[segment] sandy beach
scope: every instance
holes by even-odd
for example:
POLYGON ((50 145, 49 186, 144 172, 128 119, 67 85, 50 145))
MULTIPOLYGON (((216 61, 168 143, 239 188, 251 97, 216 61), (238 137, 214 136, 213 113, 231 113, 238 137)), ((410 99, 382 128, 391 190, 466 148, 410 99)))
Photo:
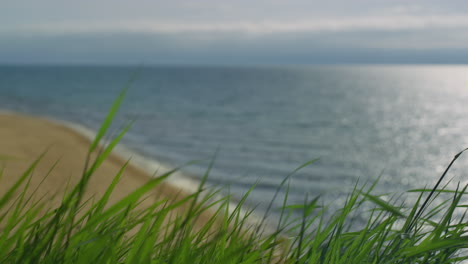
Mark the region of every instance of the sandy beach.
MULTIPOLYGON (((78 182, 82 174, 90 141, 88 137, 61 123, 42 118, 10 113, 0 113, 0 165, 3 170, 3 176, 0 182, 0 194, 4 193, 41 154, 46 153, 33 173, 29 190, 30 193, 41 183, 36 195, 37 198, 44 196, 48 199, 52 199, 51 203, 58 206, 68 182, 72 185, 78 182), (44 179, 50 170, 50 175, 44 179)), ((93 175, 88 187, 86 197, 103 194, 116 174, 126 161, 120 155, 112 154, 93 175)), ((116 202, 148 181, 151 176, 146 169, 141 169, 131 163, 126 169, 110 200, 110 203, 116 202)), ((176 199, 184 196, 188 192, 168 183, 164 183, 155 189, 153 194, 144 202, 148 204, 160 197, 176 199)))

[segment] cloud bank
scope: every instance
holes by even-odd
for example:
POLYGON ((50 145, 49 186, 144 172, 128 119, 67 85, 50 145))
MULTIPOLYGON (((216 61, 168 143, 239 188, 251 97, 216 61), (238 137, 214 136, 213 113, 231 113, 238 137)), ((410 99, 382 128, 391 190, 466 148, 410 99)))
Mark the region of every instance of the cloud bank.
POLYGON ((189 64, 270 63, 468 63, 468 9, 468 2, 456 0, 443 2, 434 0, 394 1, 356 0, 339 1, 291 0, 228 1, 220 0, 181 1, 139 0, 132 2, 121 0, 102 0, 96 3, 90 0, 67 4, 58 0, 31 1, 27 0, 7 3, 0 13, 0 63, 185 63, 189 64))

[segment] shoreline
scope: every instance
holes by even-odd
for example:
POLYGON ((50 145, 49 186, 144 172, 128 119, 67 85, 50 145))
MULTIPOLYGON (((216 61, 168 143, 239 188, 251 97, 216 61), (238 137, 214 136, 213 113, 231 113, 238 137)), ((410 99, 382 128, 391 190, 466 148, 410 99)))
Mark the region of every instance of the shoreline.
MULTIPOLYGON (((86 127, 70 122, 42 116, 5 110, 0 110, 0 163, 4 170, 0 192, 5 190, 37 159, 41 157, 40 161, 31 176, 31 183, 33 187, 38 187, 39 193, 48 196, 52 193, 51 197, 64 192, 64 185, 73 185, 81 178, 88 149, 96 133, 86 127)), ((93 175, 87 189, 88 197, 102 194, 116 174, 128 160, 123 154, 118 152, 121 148, 113 150, 104 162, 93 175)), ((145 184, 154 174, 132 160, 126 168, 122 177, 113 194, 115 202, 145 184)), ((160 195, 169 199, 176 199, 181 195, 188 195, 191 189, 186 186, 180 185, 164 181, 157 189, 156 197, 160 195)), ((55 196, 53 202, 58 203, 55 196)), ((133 156, 133 152, 128 154, 133 156)))
MULTIPOLYGON (((115 147, 109 157, 111 159, 118 159, 123 163, 130 159, 130 165, 135 167, 143 171, 148 174, 148 177, 152 177, 156 176, 155 173, 162 174, 174 169, 175 168, 154 159, 148 158, 141 154, 129 148, 122 143, 119 142, 115 147)), ((85 139, 88 145, 93 141, 97 133, 97 132, 87 126, 74 122, 55 118, 50 116, 36 115, 29 113, 18 112, 4 109, 0 109, 0 115, 7 115, 13 117, 21 117, 30 118, 53 124, 60 127, 68 132, 85 139)), ((196 192, 199 181, 179 171, 177 171, 165 180, 175 187, 179 188, 184 191, 191 192, 196 192)), ((102 145, 103 141, 99 143, 102 145)))
MULTIPOLYGON (((151 178, 169 171, 175 168, 153 159, 147 157, 129 148, 122 143, 119 142, 107 159, 122 165, 128 160, 130 160, 129 166, 126 171, 130 169, 142 172, 144 175, 138 175, 141 177, 151 178)), ((37 115, 0 109, 0 117, 5 116, 12 118, 28 119, 35 120, 44 124, 57 127, 67 133, 72 134, 76 137, 81 139, 84 146, 87 148, 94 138, 97 132, 81 124, 69 121, 57 119, 53 117, 37 115)), ((180 193, 186 194, 191 194, 197 191, 200 181, 189 176, 180 171, 175 171, 171 176, 164 180, 163 184, 171 189, 167 192, 176 199, 180 193)), ((252 225, 260 223, 263 215, 254 213, 249 215, 248 223, 252 225)), ((229 211, 232 213, 237 205, 237 201, 230 201, 229 211)), ((263 225, 264 230, 272 230, 271 222, 267 220, 263 225)), ((249 209, 245 204, 241 210, 242 217, 247 214, 249 209)), ((214 199, 222 198, 222 195, 217 195, 214 199)), ((208 189, 213 188, 208 183, 208 189)))
MULTIPOLYGON (((129 148, 122 143, 118 143, 114 148, 111 155, 112 155, 124 162, 130 159, 130 164, 146 172, 149 177, 155 177, 155 173, 162 174, 174 169, 173 167, 156 160, 147 157, 129 148)), ((196 192, 199 184, 199 181, 179 171, 175 171, 172 175, 165 180, 175 187, 179 188, 187 192, 196 192)), ((91 142, 96 137, 96 132, 89 128, 81 124, 76 123, 64 120, 54 119, 56 118, 37 116, 39 118, 53 122, 63 126, 68 129, 84 137, 91 142)))

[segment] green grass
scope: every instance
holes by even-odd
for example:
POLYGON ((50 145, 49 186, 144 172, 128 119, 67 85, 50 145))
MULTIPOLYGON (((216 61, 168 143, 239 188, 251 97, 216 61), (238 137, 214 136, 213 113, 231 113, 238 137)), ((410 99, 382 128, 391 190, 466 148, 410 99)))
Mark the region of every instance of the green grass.
MULTIPOLYGON (((260 224, 252 225, 249 218, 253 211, 241 212, 242 205, 254 186, 233 209, 228 196, 220 196, 220 192, 207 190, 205 185, 211 166, 207 170, 196 193, 176 202, 171 202, 163 199, 148 207, 137 206, 145 196, 174 172, 172 171, 153 179, 116 203, 108 205, 108 200, 128 163, 117 174, 106 192, 92 202, 83 200, 86 187, 97 168, 102 164, 128 129, 129 125, 109 143, 101 148, 100 143, 107 132, 124 96, 124 91, 116 100, 95 139, 90 145, 88 158, 80 181, 74 186, 69 187, 59 207, 51 208, 46 201, 32 199, 34 193, 27 195, 31 173, 40 161, 41 156, 22 174, 9 190, 0 196, 0 263, 210 263, 433 263, 459 263, 468 260, 468 232, 465 216, 467 205, 463 203, 463 196, 467 194, 467 186, 458 186, 454 191, 440 186, 447 172, 462 152, 456 155, 433 189, 409 190, 418 196, 408 205, 398 199, 391 199, 372 193, 376 183, 369 186, 356 186, 340 209, 334 212, 320 205, 319 198, 305 198, 303 204, 287 204, 289 175, 278 188, 278 193, 282 188, 286 190, 279 222, 274 231, 265 232, 264 227, 271 205, 260 224), (211 210, 213 215, 203 226, 196 226, 195 222, 205 210, 211 210), (355 225, 353 218, 364 211, 367 218, 365 225, 355 225), (183 214, 173 213, 180 207, 185 208, 183 214), (443 195, 449 195, 442 203, 438 202, 443 195), (372 210, 366 209, 369 203, 374 205, 372 210), (93 160, 91 154, 96 152, 97 156, 93 160)), ((314 163, 310 161, 297 169, 314 163)))

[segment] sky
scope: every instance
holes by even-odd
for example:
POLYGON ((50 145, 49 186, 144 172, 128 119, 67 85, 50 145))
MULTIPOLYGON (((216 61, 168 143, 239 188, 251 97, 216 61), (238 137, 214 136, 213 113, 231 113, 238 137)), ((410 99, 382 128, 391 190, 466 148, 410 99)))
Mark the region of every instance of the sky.
POLYGON ((229 64, 334 64, 387 63, 468 64, 468 1, 464 0, 301 0, 82 0, 0 0, 0 64, 229 64))

